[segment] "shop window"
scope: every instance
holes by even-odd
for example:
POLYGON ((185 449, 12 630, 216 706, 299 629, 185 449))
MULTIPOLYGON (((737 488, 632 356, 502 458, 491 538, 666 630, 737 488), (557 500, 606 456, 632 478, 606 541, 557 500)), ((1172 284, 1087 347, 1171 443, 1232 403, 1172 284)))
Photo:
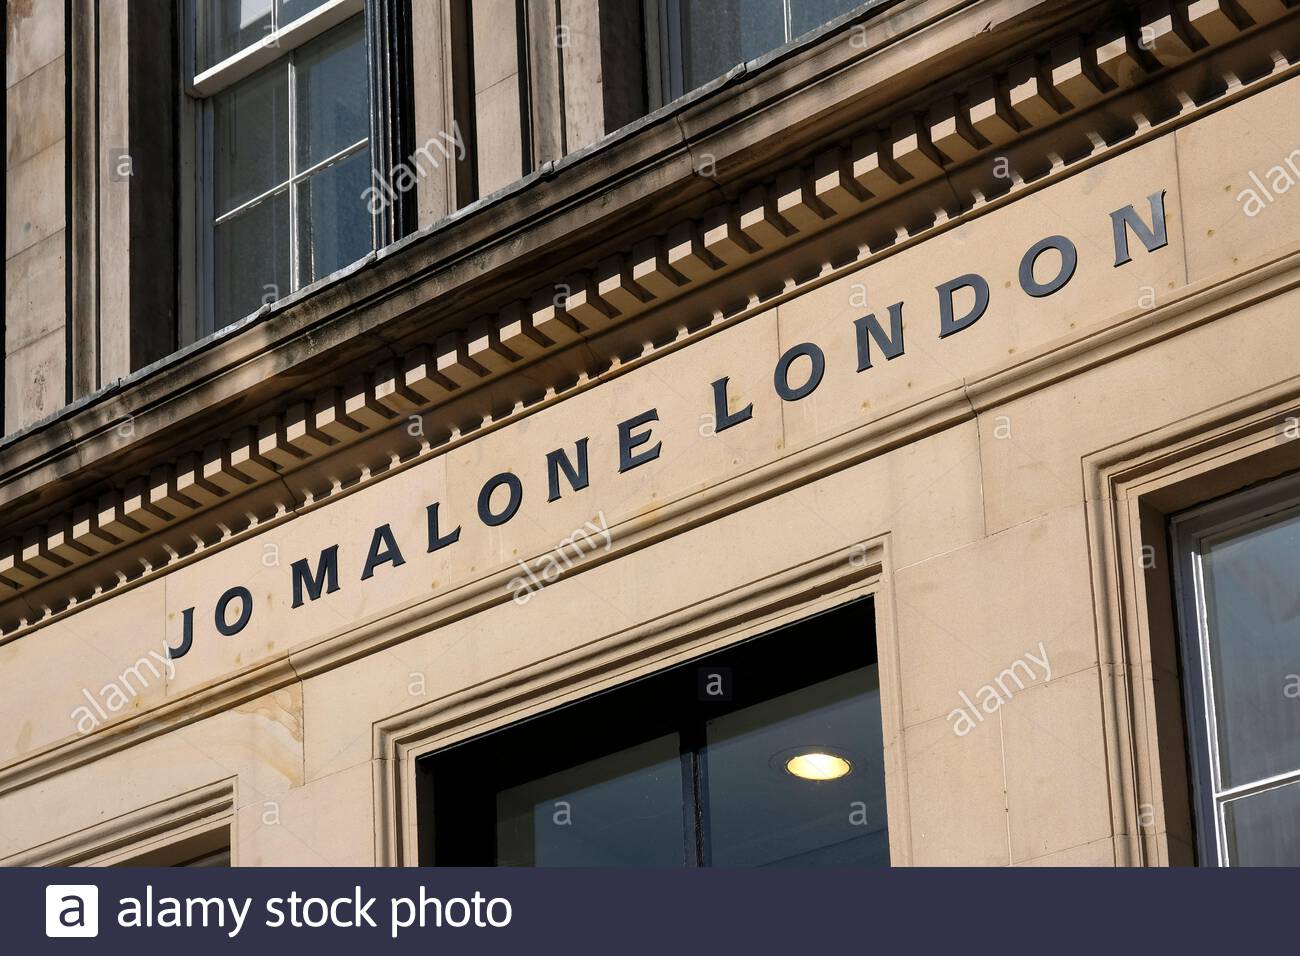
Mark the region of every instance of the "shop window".
POLYGON ((647 0, 647 20, 658 40, 658 59, 662 81, 661 97, 664 102, 680 96, 727 72, 734 66, 766 54, 813 31, 844 14, 879 4, 882 0, 684 0, 647 0))
POLYGON ((193 0, 190 12, 189 94, 195 104, 193 166, 197 189, 197 315, 200 335, 219 329, 350 264, 395 237, 391 223, 378 213, 394 205, 386 194, 377 202, 375 169, 384 168, 383 156, 406 154, 375 136, 404 128, 386 117, 392 98, 383 80, 398 71, 392 61, 403 46, 392 38, 403 27, 401 5, 381 0, 193 0))
POLYGON ((881 866, 889 864, 879 680, 870 601, 860 601, 428 756, 420 762, 421 861, 427 865, 574 866, 881 866))
POLYGON ((1207 865, 1300 865, 1300 659, 1300 479, 1292 478, 1182 515, 1173 522, 1189 738, 1193 768, 1199 861, 1207 865))

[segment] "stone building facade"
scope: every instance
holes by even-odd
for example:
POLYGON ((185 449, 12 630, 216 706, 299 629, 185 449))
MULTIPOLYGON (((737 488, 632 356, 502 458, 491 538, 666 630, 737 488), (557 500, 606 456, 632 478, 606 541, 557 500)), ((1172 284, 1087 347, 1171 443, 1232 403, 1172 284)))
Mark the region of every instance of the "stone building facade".
POLYGON ((1201 865, 1300 863, 1300 12, 1291 0, 900 0, 749 3, 633 0, 8 0, 4 429, 0 470, 0 861, 9 864, 586 864, 1201 865))

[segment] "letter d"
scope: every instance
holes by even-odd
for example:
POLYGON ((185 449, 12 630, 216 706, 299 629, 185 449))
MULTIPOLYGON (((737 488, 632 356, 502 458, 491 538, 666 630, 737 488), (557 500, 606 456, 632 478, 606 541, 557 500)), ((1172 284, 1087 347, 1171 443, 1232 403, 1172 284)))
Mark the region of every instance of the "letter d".
POLYGON ((938 286, 936 290, 940 300, 940 338, 946 337, 970 326, 980 319, 985 312, 989 303, 989 286, 984 278, 976 274, 968 274, 953 279, 938 286), (953 292, 962 287, 969 287, 975 292, 975 301, 967 314, 959 319, 954 318, 953 292))

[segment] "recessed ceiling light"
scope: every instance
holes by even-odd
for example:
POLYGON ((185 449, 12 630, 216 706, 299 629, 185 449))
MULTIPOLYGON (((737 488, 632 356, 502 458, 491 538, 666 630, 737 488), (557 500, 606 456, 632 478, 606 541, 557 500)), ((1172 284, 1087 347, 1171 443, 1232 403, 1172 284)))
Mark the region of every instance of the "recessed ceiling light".
POLYGON ((785 764, 786 771, 792 775, 801 779, 816 781, 825 781, 838 779, 847 776, 853 768, 849 761, 840 756, 818 751, 797 754, 789 758, 785 764))

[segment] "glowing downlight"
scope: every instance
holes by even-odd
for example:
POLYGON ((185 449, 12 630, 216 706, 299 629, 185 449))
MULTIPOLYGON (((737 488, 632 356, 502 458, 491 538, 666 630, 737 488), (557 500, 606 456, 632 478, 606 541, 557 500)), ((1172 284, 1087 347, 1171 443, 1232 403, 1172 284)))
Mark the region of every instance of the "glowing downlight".
POLYGON ((789 758, 785 763, 786 771, 797 778, 813 781, 827 781, 843 778, 851 772, 852 766, 849 761, 840 756, 823 752, 813 751, 798 754, 789 758))

